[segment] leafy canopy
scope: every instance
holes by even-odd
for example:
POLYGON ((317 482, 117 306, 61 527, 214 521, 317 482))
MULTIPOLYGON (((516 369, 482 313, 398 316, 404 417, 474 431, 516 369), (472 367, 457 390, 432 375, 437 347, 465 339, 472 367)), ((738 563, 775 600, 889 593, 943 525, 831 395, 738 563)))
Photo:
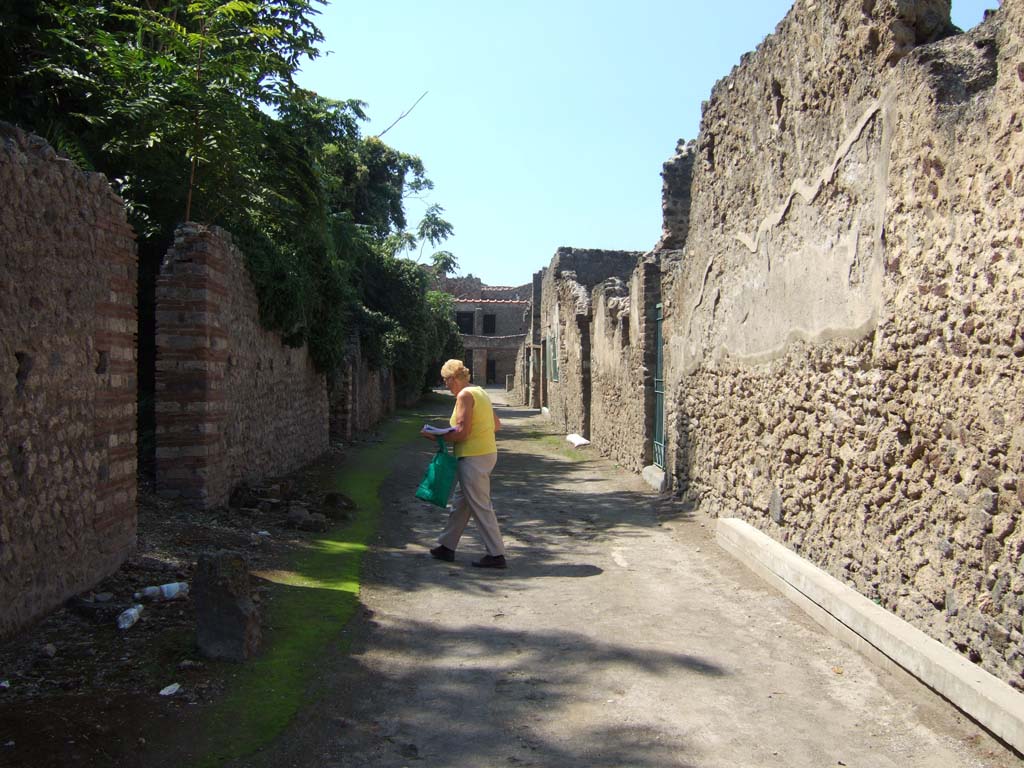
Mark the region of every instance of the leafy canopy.
POLYGON ((246 253, 265 325, 282 333, 288 344, 308 343, 319 368, 330 371, 342 361, 354 331, 362 337, 364 351, 375 364, 393 366, 401 391, 408 397, 425 384, 428 365, 458 344, 449 306, 428 291, 432 275, 454 271, 456 258, 446 250, 434 253, 429 271, 398 254, 442 242, 454 231, 434 204, 414 231, 408 231, 403 200, 432 189, 421 161, 360 132, 366 106, 358 100, 331 100, 299 87, 294 80, 301 60, 317 58, 323 37, 315 22, 316 0, 94 0, 88 4, 58 0, 7 0, 0 8, 0 33, 5 41, 0 58, 0 115, 40 134, 83 167, 104 172, 124 199, 131 221, 144 242, 169 244, 176 224, 188 218, 226 227, 246 253))

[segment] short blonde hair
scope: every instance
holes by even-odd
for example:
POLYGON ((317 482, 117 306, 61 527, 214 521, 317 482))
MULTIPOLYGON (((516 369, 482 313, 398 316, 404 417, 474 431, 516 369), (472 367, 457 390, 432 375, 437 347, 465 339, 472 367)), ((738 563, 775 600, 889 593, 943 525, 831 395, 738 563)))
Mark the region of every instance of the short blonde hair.
POLYGON ((450 359, 443 364, 440 374, 443 379, 453 377, 464 380, 468 382, 471 374, 470 370, 465 366, 461 360, 454 359, 450 359))

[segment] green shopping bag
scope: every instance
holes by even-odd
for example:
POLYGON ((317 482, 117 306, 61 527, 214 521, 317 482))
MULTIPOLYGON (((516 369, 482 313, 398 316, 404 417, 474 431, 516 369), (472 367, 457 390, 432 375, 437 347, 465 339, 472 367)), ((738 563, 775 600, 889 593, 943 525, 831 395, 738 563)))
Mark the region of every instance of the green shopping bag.
POLYGON ((443 508, 446 507, 456 479, 457 469, 457 458, 447 448, 443 437, 437 437, 438 449, 427 468, 425 475, 416 492, 416 497, 443 508))

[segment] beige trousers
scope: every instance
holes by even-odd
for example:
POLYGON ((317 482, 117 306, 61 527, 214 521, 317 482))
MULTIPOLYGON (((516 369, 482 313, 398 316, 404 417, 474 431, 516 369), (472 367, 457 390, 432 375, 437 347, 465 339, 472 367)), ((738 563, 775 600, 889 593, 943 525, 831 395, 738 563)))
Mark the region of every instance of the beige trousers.
POLYGON ((482 539, 488 554, 495 556, 504 555, 505 549, 490 496, 490 475, 496 463, 497 454, 480 455, 458 459, 458 486, 452 498, 453 510, 450 515, 446 527, 437 541, 445 547, 455 550, 471 516, 475 519, 482 539))

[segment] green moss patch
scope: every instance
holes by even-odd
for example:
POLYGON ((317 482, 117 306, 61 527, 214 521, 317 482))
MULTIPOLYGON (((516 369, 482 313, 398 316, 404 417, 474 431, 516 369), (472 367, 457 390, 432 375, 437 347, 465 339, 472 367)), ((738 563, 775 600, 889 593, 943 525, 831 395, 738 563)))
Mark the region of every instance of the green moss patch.
POLYGON ((209 711, 203 742, 208 748, 196 764, 206 767, 253 753, 277 737, 306 702, 318 661, 329 648, 347 648, 340 632, 357 609, 362 556, 377 526, 380 510, 379 489, 389 475, 395 450, 414 436, 425 416, 410 414, 389 423, 381 432, 382 441, 352 452, 345 465, 332 476, 325 477, 324 490, 340 490, 353 499, 357 508, 354 520, 311 542, 310 548, 288 567, 263 574, 272 596, 264 618, 264 652, 256 659, 238 667, 229 678, 227 695, 209 711))

